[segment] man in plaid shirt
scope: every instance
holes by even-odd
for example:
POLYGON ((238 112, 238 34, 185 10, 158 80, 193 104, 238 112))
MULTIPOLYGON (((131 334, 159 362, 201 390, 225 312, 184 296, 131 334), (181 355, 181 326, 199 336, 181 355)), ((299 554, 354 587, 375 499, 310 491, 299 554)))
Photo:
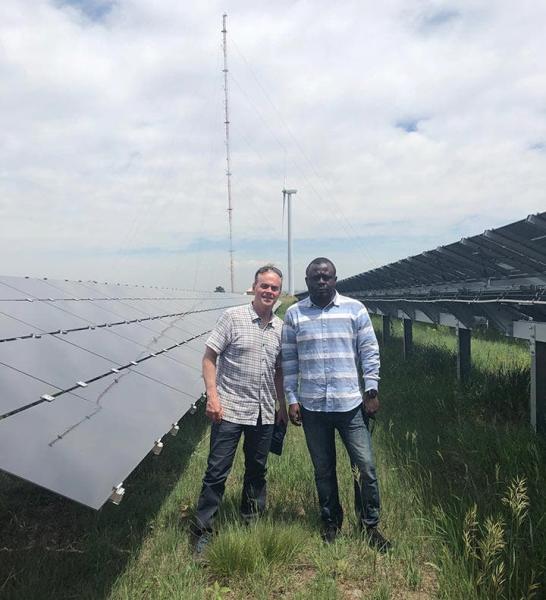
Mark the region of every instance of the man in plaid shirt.
POLYGON ((206 413, 212 422, 208 463, 196 512, 195 534, 197 538, 195 549, 199 555, 209 541, 213 528, 213 522, 223 496, 226 480, 230 471, 240 437, 244 435, 245 474, 240 509, 243 519, 250 520, 266 508, 266 465, 275 421, 287 424, 288 419, 284 397, 280 359, 282 321, 271 312, 282 288, 282 272, 273 266, 264 266, 256 272, 253 285, 254 297, 251 304, 230 308, 223 313, 206 343, 206 350, 203 359, 203 374, 207 395, 206 413), (275 408, 277 398, 280 406, 277 414, 275 408))

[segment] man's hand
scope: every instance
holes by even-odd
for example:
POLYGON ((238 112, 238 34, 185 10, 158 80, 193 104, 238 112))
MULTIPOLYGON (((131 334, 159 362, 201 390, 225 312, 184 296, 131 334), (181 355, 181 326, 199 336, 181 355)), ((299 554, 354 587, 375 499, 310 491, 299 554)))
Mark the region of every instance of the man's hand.
POLYGON ((276 411, 275 416, 275 423, 277 424, 281 424, 281 423, 286 427, 288 424, 288 416, 287 412, 286 407, 285 405, 281 405, 279 409, 279 410, 276 411))
POLYGON ((214 399, 208 398, 206 406, 206 416, 214 423, 220 423, 223 417, 223 408, 220 403, 219 399, 214 399))
POLYGON ((379 399, 377 395, 372 398, 365 395, 364 402, 364 413, 370 417, 374 417, 378 411, 380 406, 379 399))
POLYGON ((302 426, 301 412, 301 408, 299 403, 294 403, 289 406, 289 417, 292 424, 298 426, 302 426))
POLYGON ((207 345, 206 347, 202 362, 202 366, 203 378, 205 383, 207 396, 206 415, 213 423, 219 423, 223 417, 223 409, 220 402, 216 386, 216 371, 217 353, 207 345))

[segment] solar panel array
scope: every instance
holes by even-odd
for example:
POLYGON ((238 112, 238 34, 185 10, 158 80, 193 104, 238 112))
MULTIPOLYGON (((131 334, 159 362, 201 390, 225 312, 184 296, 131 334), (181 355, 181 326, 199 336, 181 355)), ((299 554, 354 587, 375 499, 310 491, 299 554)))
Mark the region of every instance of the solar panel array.
POLYGON ((0 469, 96 509, 101 507, 114 490, 199 398, 204 390, 200 366, 207 335, 225 308, 248 303, 248 297, 222 293, 209 293, 96 283, 8 277, 0 277, 0 469))
POLYGON ((452 315, 453 321, 470 328, 485 319, 508 335, 514 335, 514 323, 523 321, 546 322, 546 211, 505 226, 386 265, 339 281, 337 287, 340 292, 363 300, 372 311, 389 315, 399 311, 412 319, 442 322, 441 314, 452 315))

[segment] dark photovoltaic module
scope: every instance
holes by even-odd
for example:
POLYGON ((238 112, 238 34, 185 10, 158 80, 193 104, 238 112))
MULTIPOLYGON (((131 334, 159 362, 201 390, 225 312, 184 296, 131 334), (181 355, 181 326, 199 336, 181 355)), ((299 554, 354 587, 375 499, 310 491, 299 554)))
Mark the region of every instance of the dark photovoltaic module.
POLYGON ((177 432, 176 423, 200 397, 204 390, 200 367, 206 338, 221 313, 228 307, 248 303, 248 297, 233 294, 196 292, 123 285, 10 277, 0 277, 0 469, 98 510, 112 494, 119 500, 122 490, 118 486, 152 448, 161 449, 161 438, 170 431, 177 432))

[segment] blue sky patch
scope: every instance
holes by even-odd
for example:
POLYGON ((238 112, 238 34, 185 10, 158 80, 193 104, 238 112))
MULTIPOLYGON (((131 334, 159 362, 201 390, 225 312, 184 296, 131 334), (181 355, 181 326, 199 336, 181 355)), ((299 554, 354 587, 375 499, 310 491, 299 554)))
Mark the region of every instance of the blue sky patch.
POLYGON ((116 3, 116 0, 57 0, 57 5, 64 7, 66 6, 78 9, 89 19, 93 21, 101 21, 109 14, 116 3))
POLYGON ((420 119, 400 119, 395 124, 396 127, 405 131, 409 133, 418 131, 418 126, 420 119))
POLYGON ((436 28, 441 27, 457 19, 461 16, 459 11, 452 9, 446 8, 436 11, 435 11, 423 16, 422 22, 422 26, 426 29, 432 29, 436 28))

